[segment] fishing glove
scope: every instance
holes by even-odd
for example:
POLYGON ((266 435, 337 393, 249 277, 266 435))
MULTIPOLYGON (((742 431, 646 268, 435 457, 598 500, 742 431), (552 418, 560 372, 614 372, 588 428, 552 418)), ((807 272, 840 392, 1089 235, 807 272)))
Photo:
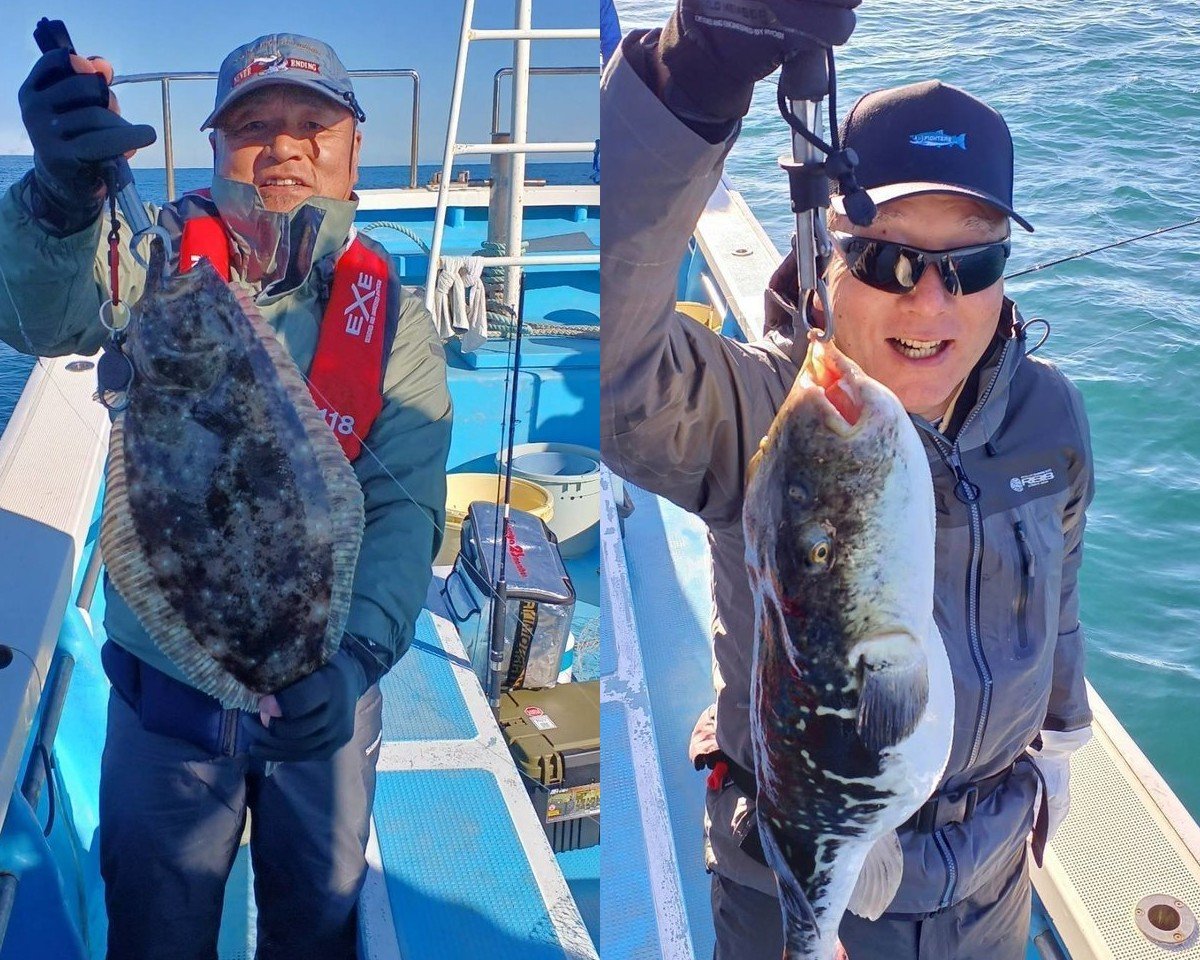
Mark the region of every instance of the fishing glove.
POLYGON ((131 124, 109 108, 109 87, 101 73, 83 74, 74 71, 67 50, 50 50, 38 60, 17 94, 23 120, 33 148, 36 192, 35 215, 59 227, 62 232, 74 232, 94 222, 104 201, 102 172, 103 163, 155 142, 156 135, 152 126, 131 124))
POLYGON ((1070 774, 1070 756, 1092 739, 1092 731, 1090 725, 1077 730, 1066 732, 1042 730, 1034 744, 1026 750, 1042 774, 1046 795, 1042 797, 1042 783, 1038 783, 1038 798, 1035 802, 1035 812, 1039 803, 1045 802, 1048 821, 1047 840, 1051 839, 1069 812, 1070 804, 1069 780, 1070 774))
POLYGON ((803 53, 845 43, 854 29, 856 0, 680 0, 659 39, 658 52, 669 76, 661 95, 666 106, 686 124, 728 124, 746 115, 755 83, 771 74, 786 60, 803 53))
POLYGON ((271 719, 268 727, 263 728, 256 722, 249 725, 251 732, 250 755, 264 760, 277 762, 328 759, 351 739, 354 731, 357 701, 374 681, 375 671, 368 672, 358 645, 351 642, 348 634, 333 657, 322 668, 274 694, 283 716, 271 719))

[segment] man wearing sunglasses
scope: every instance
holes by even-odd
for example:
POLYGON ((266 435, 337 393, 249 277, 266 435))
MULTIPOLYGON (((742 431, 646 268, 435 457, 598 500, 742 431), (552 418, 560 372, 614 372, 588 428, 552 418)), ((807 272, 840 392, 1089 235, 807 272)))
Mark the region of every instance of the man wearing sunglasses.
MULTIPOLYGON (((935 613, 955 676, 956 712, 952 751, 942 784, 922 809, 871 855, 865 874, 902 860, 900 885, 845 915, 839 934, 850 960, 1021 960, 1026 952, 1030 913, 1027 837, 1037 857, 1067 810, 1068 756, 1091 736, 1076 585, 1092 472, 1087 423, 1079 394, 1053 366, 1028 356, 1023 319, 1004 293, 1002 276, 1011 247, 1009 223, 1033 229, 1012 207, 1013 153, 1008 128, 996 110, 951 85, 927 82, 868 93, 852 107, 842 124, 843 143, 859 154, 858 180, 879 207, 869 227, 852 224, 838 195, 829 213, 832 252, 824 266, 839 347, 901 399, 928 452, 937 506, 935 613)), ((691 757, 716 769, 706 796, 706 865, 711 872, 716 960, 776 960, 784 945, 776 885, 756 842, 749 694, 754 629, 741 520, 744 470, 800 368, 808 343, 798 314, 795 257, 785 257, 769 283, 763 339, 746 345, 721 337, 674 311, 679 263, 748 108, 754 84, 790 56, 844 42, 853 28, 855 0, 746 0, 736 5, 683 0, 663 29, 628 35, 602 80, 602 137, 610 146, 602 266, 603 339, 601 437, 605 460, 617 473, 697 514, 708 523, 713 565, 715 704, 697 722, 691 757)), ((826 323, 819 304, 809 312, 813 325, 826 323)))

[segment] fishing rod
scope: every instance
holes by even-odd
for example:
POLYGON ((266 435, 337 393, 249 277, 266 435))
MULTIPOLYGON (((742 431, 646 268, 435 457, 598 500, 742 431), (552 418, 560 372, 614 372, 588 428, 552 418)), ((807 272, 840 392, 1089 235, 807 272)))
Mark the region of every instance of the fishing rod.
POLYGON ((846 214, 855 225, 868 226, 877 212, 873 201, 857 183, 854 171, 859 159, 852 149, 840 147, 836 108, 836 73, 832 48, 805 51, 784 62, 777 86, 777 106, 792 132, 792 158, 780 157, 779 164, 788 175, 791 206, 796 219, 796 256, 798 279, 797 310, 810 330, 809 301, 814 296, 820 299, 825 328, 817 331, 817 339, 827 342, 834 338, 834 317, 825 283, 818 266, 832 254, 832 243, 820 211, 830 206, 830 179, 838 180, 846 214), (828 95, 830 144, 820 138, 821 102, 828 95))
MULTIPOLYGON (((1100 252, 1120 247, 1126 244, 1200 224, 1200 217, 1192 219, 1062 257, 1041 263, 1005 276, 1005 280, 1014 279, 1100 252)), ((1065 360, 1073 358, 1093 348, 1156 322, 1159 318, 1153 315, 1150 319, 1100 339, 1068 354, 1061 359, 1065 360)), ((1041 339, 1028 353, 1033 354, 1048 340, 1050 333, 1050 322, 1038 317, 1026 323, 1026 328, 1035 324, 1042 324, 1045 328, 1045 332, 1041 339)))
POLYGON ((523 269, 520 276, 517 310, 515 322, 512 373, 512 389, 509 396, 509 420, 504 473, 503 513, 499 541, 499 574, 491 599, 488 700, 494 714, 499 715, 505 645, 505 624, 507 612, 507 559, 509 550, 512 472, 517 416, 517 396, 519 380, 522 335, 525 310, 526 273, 523 269))
POLYGON ((1003 279, 1010 280, 1100 252, 1116 248, 1132 242, 1148 238, 1191 226, 1200 225, 1200 216, 1193 219, 1158 229, 1152 231, 1049 261, 1006 275, 1003 279))

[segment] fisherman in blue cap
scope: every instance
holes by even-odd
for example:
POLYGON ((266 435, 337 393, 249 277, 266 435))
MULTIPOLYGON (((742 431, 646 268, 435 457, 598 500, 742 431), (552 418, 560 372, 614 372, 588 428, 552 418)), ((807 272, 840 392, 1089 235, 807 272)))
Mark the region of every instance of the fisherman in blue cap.
POLYGON ((823 53, 851 36, 858 0, 680 0, 664 28, 628 34, 602 80, 601 119, 607 166, 601 276, 603 310, 601 440, 605 460, 615 472, 689 510, 708 523, 712 562, 715 703, 696 723, 691 759, 712 767, 706 794, 706 866, 710 872, 716 960, 777 960, 784 946, 777 887, 758 841, 750 715, 754 613, 742 523, 745 471, 806 357, 808 327, 833 326, 838 348, 899 397, 927 450, 937 506, 934 612, 954 674, 956 704, 951 756, 938 789, 910 820, 875 845, 839 931, 849 960, 1023 960, 1031 921, 1027 848, 1037 857, 1067 811, 1069 756, 1091 737, 1077 587, 1086 511, 1094 490, 1087 420, 1078 390, 1048 362, 1028 358, 1024 322, 1002 286, 1012 223, 1032 229, 1013 207, 1013 148, 1001 114, 964 91, 933 80, 866 94, 841 124, 841 143, 858 153, 857 180, 879 209, 869 225, 855 222, 836 182, 829 220, 834 242, 825 271, 832 317, 815 301, 805 323, 794 256, 785 257, 768 286, 763 337, 748 345, 722 337, 675 311, 679 264, 749 109, 755 85, 792 58, 823 53))
MULTIPOLYGON (((247 287, 301 371, 328 396, 345 395, 331 422, 354 427, 336 433, 364 491, 366 519, 345 635, 335 656, 316 672, 277 692, 261 716, 227 708, 195 687, 157 645, 110 582, 106 582, 104 666, 112 685, 100 787, 100 860, 107 902, 109 960, 215 958, 224 888, 250 812, 260 960, 332 959, 356 956, 356 903, 363 884, 381 730, 380 678, 410 646, 443 527, 451 412, 443 351, 424 304, 403 292, 386 251, 352 229, 363 114, 347 71, 329 44, 303 36, 277 33, 238 47, 222 62, 213 111, 206 120, 215 161, 212 187, 148 212, 171 237, 171 268, 184 272, 203 256, 227 279, 247 287), (374 354, 353 352, 379 319, 374 354)), ((54 49, 36 63, 18 96, 34 152, 34 168, 0 200, 0 249, 11 296, 0 302, 0 337, 17 349, 45 356, 95 352, 107 338, 97 308, 109 296, 103 164, 152 143, 154 130, 122 120, 110 91, 112 65, 54 49)), ((119 298, 136 300, 146 273, 122 245, 119 298)))

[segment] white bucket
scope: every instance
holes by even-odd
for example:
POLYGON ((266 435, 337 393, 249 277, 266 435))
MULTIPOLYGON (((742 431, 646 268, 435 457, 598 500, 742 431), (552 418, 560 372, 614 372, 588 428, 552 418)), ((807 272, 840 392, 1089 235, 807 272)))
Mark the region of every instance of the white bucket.
MULTIPOLYGON (((560 554, 566 558, 580 556, 592 550, 598 544, 600 452, 581 445, 551 442, 520 444, 513 449, 513 475, 529 480, 549 491, 554 499, 553 516, 546 522, 559 541, 560 554)), ((499 469, 504 470, 506 457, 502 453, 498 458, 499 469)))

